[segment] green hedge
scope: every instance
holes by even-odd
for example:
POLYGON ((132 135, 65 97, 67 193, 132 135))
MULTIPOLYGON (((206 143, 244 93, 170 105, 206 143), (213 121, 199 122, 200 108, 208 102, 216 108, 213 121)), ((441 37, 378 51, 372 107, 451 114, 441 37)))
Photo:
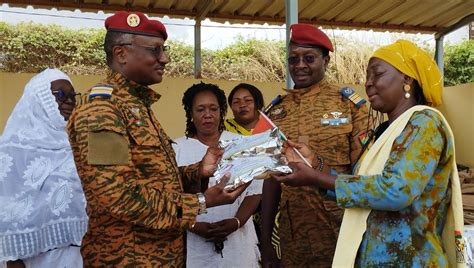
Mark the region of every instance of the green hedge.
POLYGON ((37 72, 48 67, 58 67, 63 69, 68 72, 83 74, 93 74, 101 71, 105 66, 104 62, 105 56, 102 47, 105 31, 89 30, 75 30, 67 29, 54 25, 44 25, 29 23, 22 23, 15 26, 4 23, 0 23, 0 51, 1 63, 0 67, 2 71, 11 72, 37 72))
MULTIPOLYGON (((47 67, 57 67, 71 74, 102 74, 106 68, 105 61, 105 55, 102 45, 106 30, 91 29, 77 30, 68 29, 55 25, 48 25, 29 23, 22 23, 15 25, 0 22, 0 71, 7 72, 38 72, 47 67)), ((202 75, 206 78, 229 80, 274 81, 285 81, 285 45, 283 41, 275 41, 251 39, 246 39, 239 37, 230 46, 217 50, 202 50, 202 75)), ((368 44, 352 41, 337 36, 337 53, 333 53, 327 73, 329 80, 344 83, 363 83, 365 79, 365 70, 367 62, 375 47, 368 44)), ((446 84, 451 85, 469 82, 474 82, 474 41, 467 41, 458 45, 446 47, 445 56, 445 68, 446 84)), ((169 40, 170 50, 170 62, 166 67, 167 75, 175 77, 193 77, 193 47, 174 40, 169 40)))
POLYGON ((470 40, 451 46, 447 46, 444 57, 445 62, 444 69, 445 81, 445 85, 451 86, 454 85, 472 82, 474 82, 474 40, 470 40))

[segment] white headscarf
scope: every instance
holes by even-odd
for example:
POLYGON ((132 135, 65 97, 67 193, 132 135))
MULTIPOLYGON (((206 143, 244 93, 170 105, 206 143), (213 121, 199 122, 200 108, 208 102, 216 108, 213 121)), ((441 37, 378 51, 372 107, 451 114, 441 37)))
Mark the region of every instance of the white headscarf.
POLYGON ((4 132, 0 140, 0 261, 21 259, 34 256, 51 249, 72 245, 79 245, 87 227, 87 216, 85 210, 85 200, 80 181, 76 170, 72 153, 65 128, 67 123, 60 114, 57 103, 51 91, 51 82, 57 80, 70 80, 68 76, 56 69, 47 69, 32 78, 25 87, 24 93, 8 119, 4 132))

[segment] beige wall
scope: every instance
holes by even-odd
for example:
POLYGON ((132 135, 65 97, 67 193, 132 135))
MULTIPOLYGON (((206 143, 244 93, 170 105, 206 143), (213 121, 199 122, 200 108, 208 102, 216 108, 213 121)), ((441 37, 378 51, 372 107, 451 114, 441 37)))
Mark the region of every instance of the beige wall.
POLYGON ((444 88, 443 99, 444 102, 440 109, 446 117, 453 131, 455 138, 456 159, 458 163, 472 167, 474 167, 474 144, 473 140, 474 128, 474 83, 473 83, 444 88))
MULTIPOLYGON (((176 138, 184 135, 185 125, 185 114, 181 101, 184 91, 194 83, 202 82, 217 84, 228 94, 234 86, 242 81, 224 81, 204 79, 200 80, 189 78, 171 78, 165 77, 162 83, 152 86, 162 96, 160 100, 152 106, 152 108, 163 126, 170 137, 176 138)), ((21 96, 24 87, 34 74, 27 74, 5 73, 0 73, 0 133, 2 132, 9 115, 18 100, 21 96)), ((283 83, 270 83, 248 82, 256 86, 262 91, 266 103, 270 102, 273 97, 279 94, 283 94, 283 83)), ((92 86, 101 81, 102 77, 98 76, 80 76, 70 75, 76 91, 83 93, 92 86)), ((232 115, 229 108, 229 115, 232 115)))
MULTIPOLYGON (((471 140, 474 132, 474 83, 451 87, 445 89, 443 94, 444 104, 440 109, 446 116, 453 130, 456 141, 456 154, 458 163, 474 167, 474 144, 471 140)), ((152 108, 170 137, 175 138, 184 135, 185 123, 185 115, 181 103, 181 99, 185 90, 194 83, 202 81, 190 78, 171 78, 165 77, 163 82, 152 87, 163 96, 152 108)), ((24 86, 34 74, 0 73, 0 133, 2 132, 9 115, 22 93, 24 86)), ((283 93, 283 83, 270 83, 248 82, 260 88, 265 98, 265 103, 268 103, 275 95, 283 93)), ((73 76, 71 78, 77 91, 84 92, 93 85, 101 80, 100 76, 73 76)), ((228 93, 236 85, 242 81, 225 81, 202 79, 204 82, 217 84, 228 93)), ((353 86, 361 95, 365 97, 365 92, 362 86, 353 86)), ((232 115, 229 111, 228 115, 232 115)))

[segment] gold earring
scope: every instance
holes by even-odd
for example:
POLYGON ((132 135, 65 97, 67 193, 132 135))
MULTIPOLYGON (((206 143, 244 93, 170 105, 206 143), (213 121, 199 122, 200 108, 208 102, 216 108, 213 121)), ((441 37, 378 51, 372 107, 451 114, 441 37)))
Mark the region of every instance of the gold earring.
POLYGON ((411 89, 410 85, 406 84, 405 84, 403 88, 406 93, 405 94, 405 98, 408 99, 409 99, 411 95, 410 94, 409 92, 411 89))

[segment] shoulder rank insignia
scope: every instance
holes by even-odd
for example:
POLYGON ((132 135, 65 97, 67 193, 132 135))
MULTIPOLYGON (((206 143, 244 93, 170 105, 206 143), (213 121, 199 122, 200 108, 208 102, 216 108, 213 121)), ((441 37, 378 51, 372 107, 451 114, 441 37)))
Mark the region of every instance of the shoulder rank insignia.
POLYGON ((366 100, 360 97, 360 95, 352 89, 348 87, 344 87, 338 92, 342 93, 340 94, 347 98, 351 101, 358 107, 359 107, 366 102, 366 100))
POLYGON ((283 96, 279 95, 275 97, 271 102, 263 111, 264 114, 268 115, 272 108, 276 105, 280 104, 282 101, 287 95, 285 95, 283 96))
POLYGON ((89 100, 99 96, 102 97, 110 98, 112 96, 113 88, 112 86, 108 85, 100 84, 96 84, 90 91, 89 96, 89 100))

